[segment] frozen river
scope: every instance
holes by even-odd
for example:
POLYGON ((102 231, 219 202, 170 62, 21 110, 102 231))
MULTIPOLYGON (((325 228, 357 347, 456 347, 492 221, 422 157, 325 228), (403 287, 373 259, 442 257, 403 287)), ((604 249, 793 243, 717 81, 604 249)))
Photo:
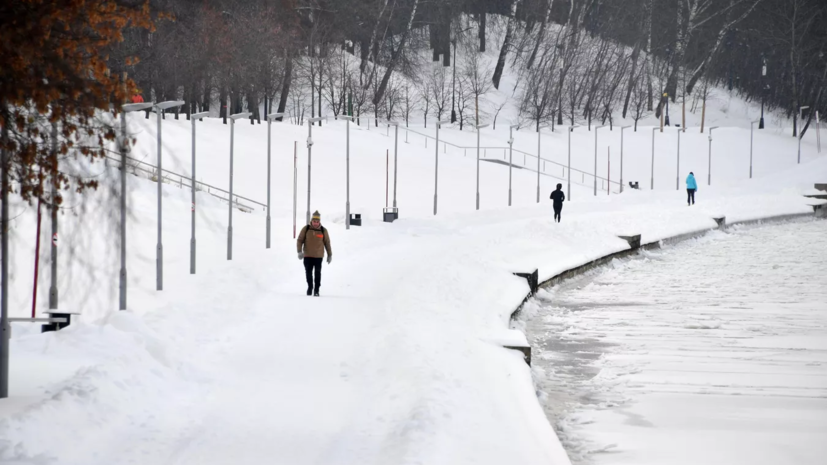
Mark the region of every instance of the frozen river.
POLYGON ((804 221, 757 227, 732 228, 728 233, 712 232, 703 237, 613 263, 547 291, 541 291, 527 312, 527 333, 535 351, 535 373, 547 413, 574 464, 824 464, 827 456, 827 221, 804 221))

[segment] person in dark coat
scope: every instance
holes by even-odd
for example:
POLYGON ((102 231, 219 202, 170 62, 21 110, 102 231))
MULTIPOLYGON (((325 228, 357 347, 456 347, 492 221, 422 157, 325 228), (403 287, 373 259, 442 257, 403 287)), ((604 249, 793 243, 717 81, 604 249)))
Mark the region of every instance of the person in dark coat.
POLYGON ((332 260, 332 252, 329 231, 321 225, 319 211, 313 213, 310 224, 304 227, 299 234, 297 240, 297 250, 299 260, 303 260, 306 274, 306 281, 308 286, 307 291, 307 296, 313 295, 318 297, 321 283, 321 277, 322 261, 327 251, 327 263, 330 264, 332 260), (315 280, 313 275, 315 270, 315 280))
POLYGON ((558 183, 556 190, 551 193, 550 197, 553 201, 554 219, 559 223, 561 219, 561 212, 565 199, 565 195, 562 190, 562 184, 558 183))

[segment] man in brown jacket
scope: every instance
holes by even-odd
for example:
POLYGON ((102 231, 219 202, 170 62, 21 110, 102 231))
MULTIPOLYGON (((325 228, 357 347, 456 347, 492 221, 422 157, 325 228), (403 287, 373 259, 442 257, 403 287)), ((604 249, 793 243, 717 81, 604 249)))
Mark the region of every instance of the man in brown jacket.
POLYGON ((306 273, 307 289, 307 295, 310 296, 312 291, 314 296, 319 296, 319 290, 321 282, 321 268, 325 250, 327 251, 327 263, 330 264, 332 260, 332 252, 328 230, 321 225, 319 212, 315 211, 312 216, 311 223, 303 228, 299 234, 297 240, 297 246, 298 258, 304 261, 304 265, 306 273), (315 282, 313 278, 313 271, 315 268, 315 282))

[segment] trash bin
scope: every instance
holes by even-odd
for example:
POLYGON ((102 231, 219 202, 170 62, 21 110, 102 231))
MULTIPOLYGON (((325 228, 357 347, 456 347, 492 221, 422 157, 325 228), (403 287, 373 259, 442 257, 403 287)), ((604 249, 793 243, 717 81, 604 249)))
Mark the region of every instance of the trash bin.
POLYGON ((351 213, 350 216, 350 222, 349 222, 351 226, 361 226, 362 224, 361 218, 361 214, 353 213, 351 213))
POLYGON ((384 208, 383 211, 383 221, 386 222, 392 222, 397 219, 398 219, 398 208, 392 207, 390 208, 384 208))

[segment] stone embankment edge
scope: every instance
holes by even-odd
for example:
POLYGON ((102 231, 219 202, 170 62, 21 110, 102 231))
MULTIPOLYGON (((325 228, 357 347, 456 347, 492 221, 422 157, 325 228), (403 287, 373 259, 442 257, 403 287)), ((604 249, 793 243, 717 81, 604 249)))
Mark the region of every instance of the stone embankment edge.
MULTIPOLYGON (((530 290, 517 307, 511 313, 509 321, 513 321, 519 314, 525 304, 534 294, 538 289, 553 286, 563 281, 583 274, 598 267, 605 265, 615 259, 628 257, 638 254, 641 249, 646 250, 656 249, 699 237, 711 231, 722 230, 732 226, 742 226, 766 223, 776 223, 803 218, 820 218, 818 208, 812 213, 794 213, 757 218, 727 223, 724 217, 715 219, 718 224, 716 227, 699 229, 698 230, 659 239, 655 241, 642 243, 637 247, 631 245, 626 249, 603 256, 561 272, 542 282, 533 282, 531 275, 537 280, 537 269, 532 273, 519 273, 518 275, 528 279, 530 290)), ((502 345, 507 349, 517 350, 523 353, 526 363, 531 364, 531 344, 525 345, 502 345)))

